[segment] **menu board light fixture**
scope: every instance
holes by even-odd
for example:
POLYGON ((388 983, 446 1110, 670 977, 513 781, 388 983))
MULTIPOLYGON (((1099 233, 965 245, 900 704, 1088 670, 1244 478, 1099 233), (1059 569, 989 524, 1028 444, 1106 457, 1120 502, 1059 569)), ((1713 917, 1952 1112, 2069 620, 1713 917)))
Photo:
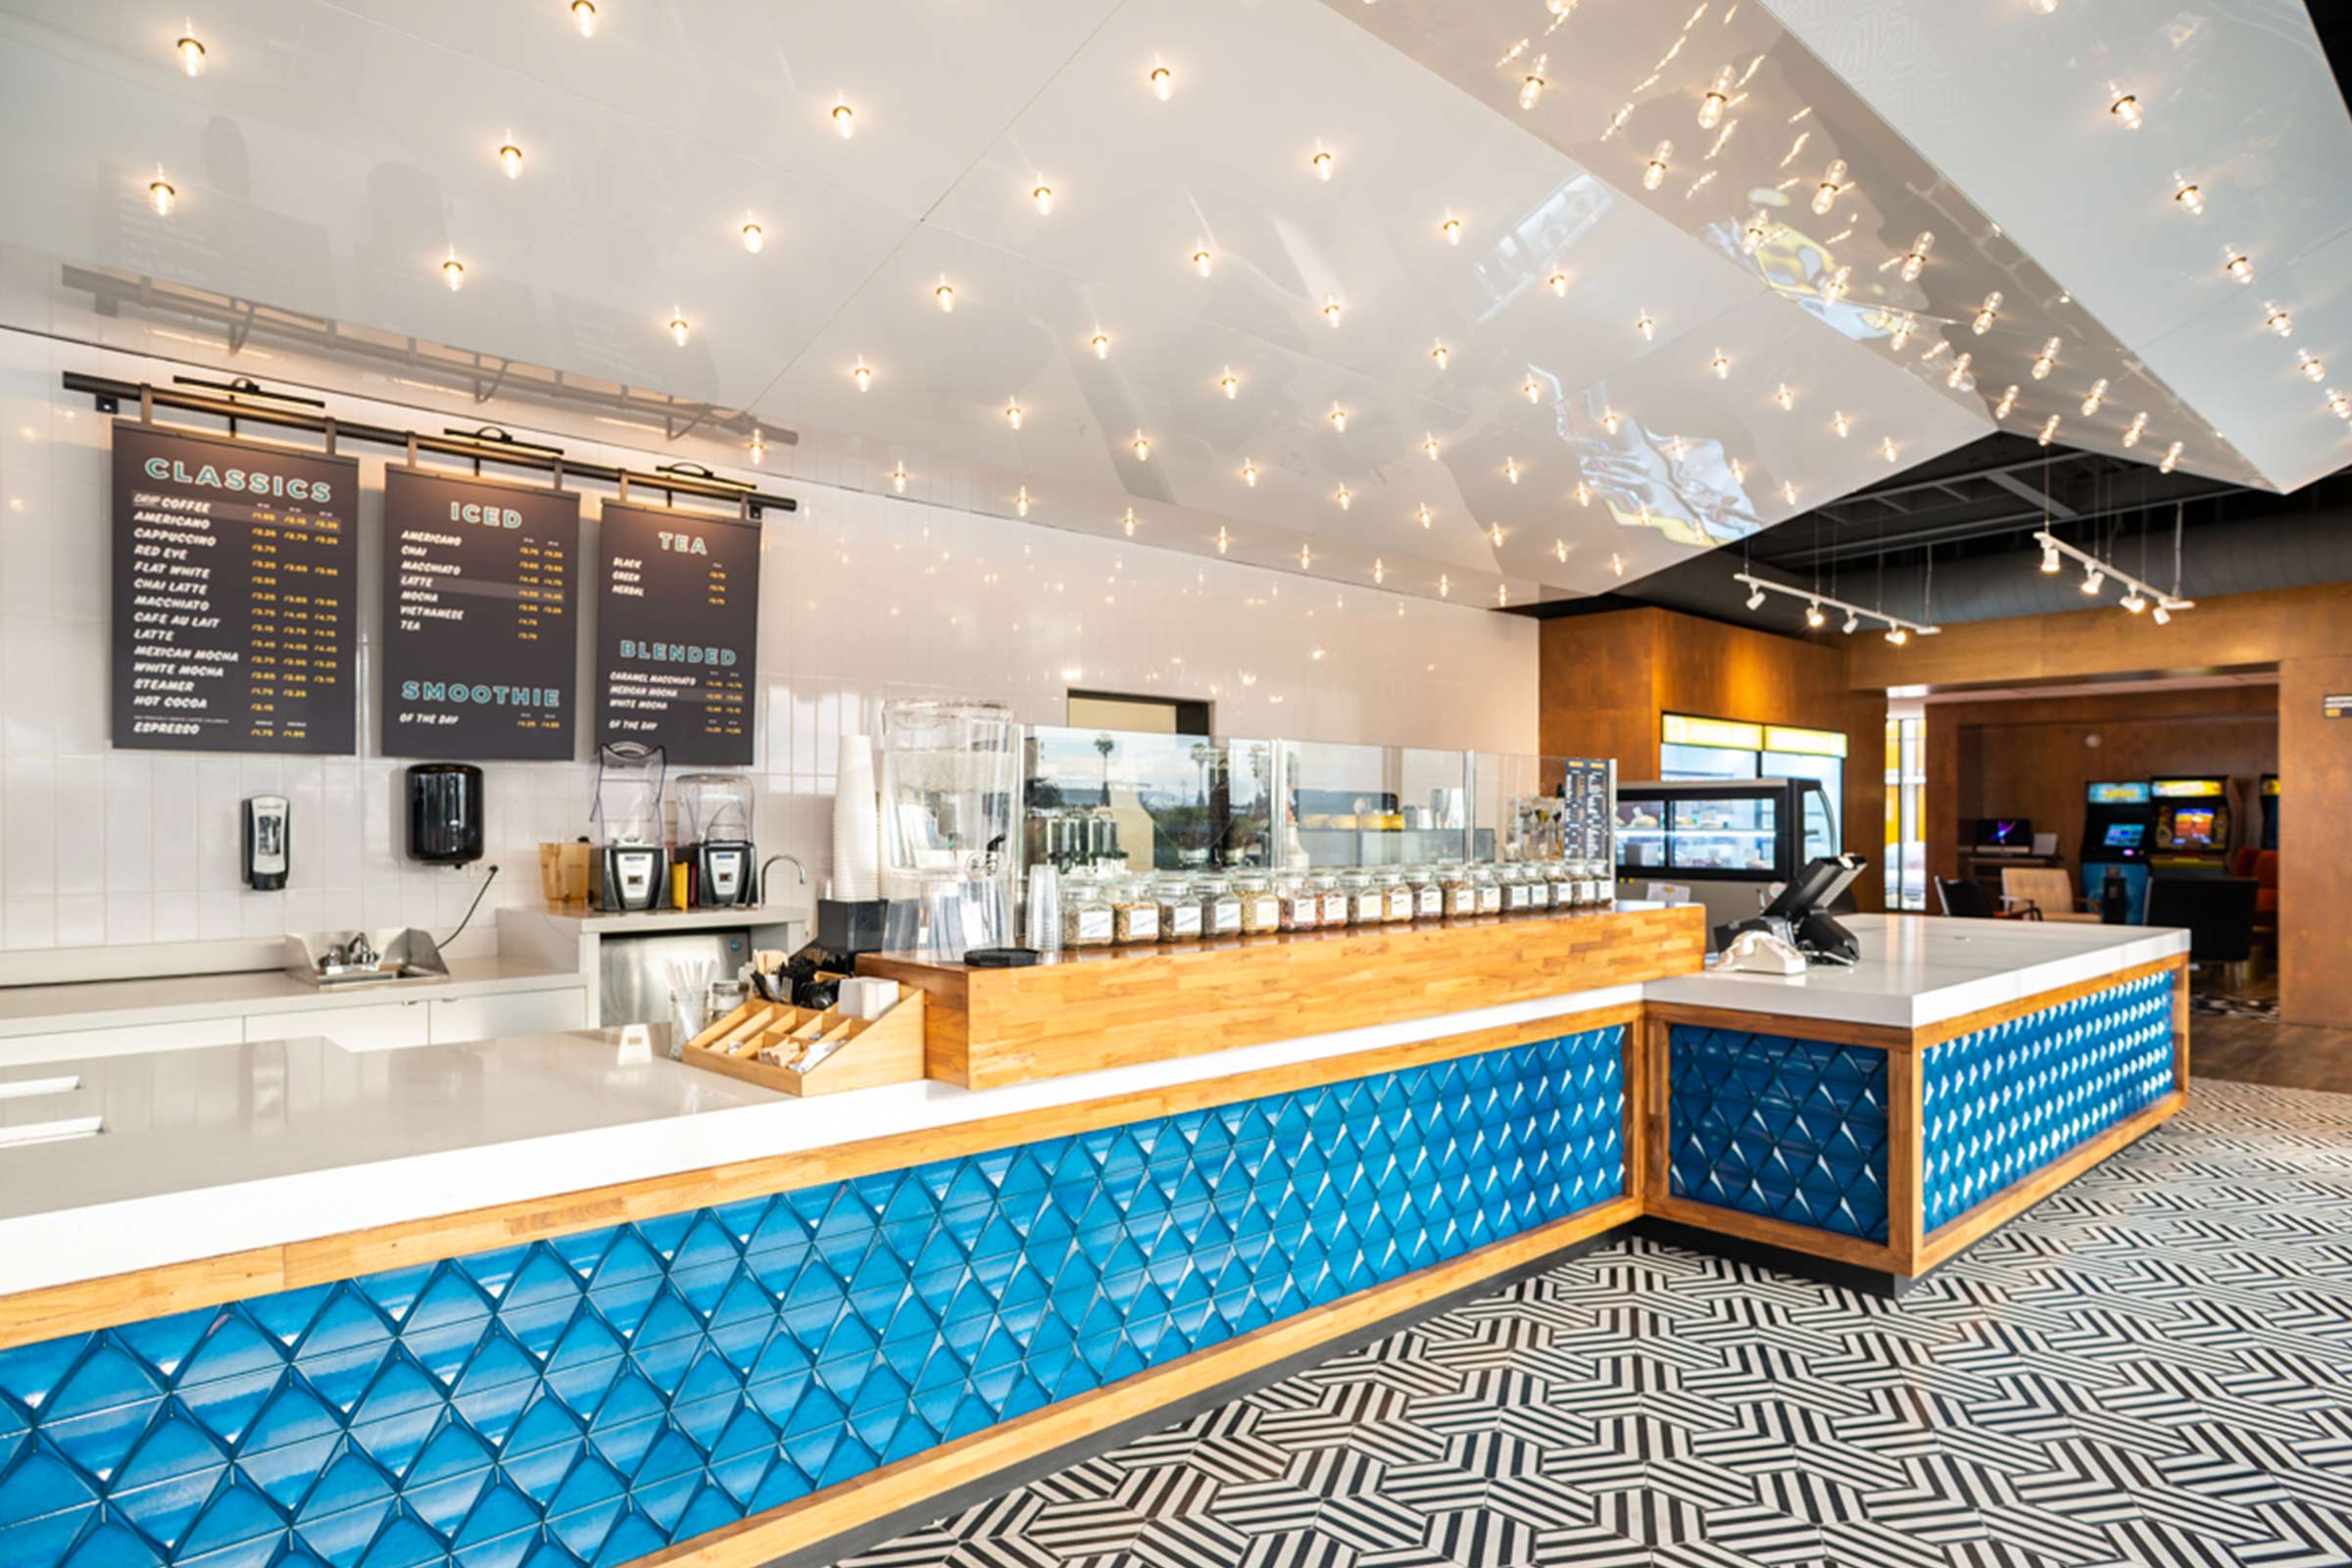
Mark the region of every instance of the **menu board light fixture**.
MULTIPOLYGON (((129 405, 142 420, 153 424, 160 410, 225 420, 231 437, 246 423, 321 435, 330 454, 356 444, 407 453, 412 464, 419 452, 553 474, 560 478, 624 486, 632 482, 670 495, 724 501, 752 521, 768 512, 797 513, 798 502, 691 464, 664 465, 651 473, 568 459, 559 447, 517 440, 495 425, 434 434, 339 418, 328 414, 322 400, 268 390, 246 377, 222 383, 185 376, 161 386, 68 370, 61 379, 65 392, 91 397, 100 414, 117 415, 129 405)), ((673 418, 668 433, 681 436, 699 424, 717 423, 719 432, 751 426, 728 424, 713 415, 673 418)), ((762 440, 789 445, 798 441, 794 433, 761 425, 762 440)))

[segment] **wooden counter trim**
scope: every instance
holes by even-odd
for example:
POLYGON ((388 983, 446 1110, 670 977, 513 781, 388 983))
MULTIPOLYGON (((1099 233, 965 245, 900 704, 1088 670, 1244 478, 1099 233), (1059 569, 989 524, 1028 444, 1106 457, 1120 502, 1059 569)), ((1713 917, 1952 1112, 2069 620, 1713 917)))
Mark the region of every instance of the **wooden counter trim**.
POLYGON ((1894 1247, 1817 1228, 1672 1196, 1661 1188, 1646 1197, 1643 1213, 1698 1229, 1890 1274, 1904 1272, 1894 1247))
POLYGON ((1913 1050, 1913 1031, 1906 1027, 1864 1024, 1762 1012, 1750 1009, 1675 1004, 1645 1003, 1648 1018, 1662 1026, 1681 1025, 1765 1034, 1899 1053, 1913 1050))
POLYGON ((979 1090, 1198 1054, 1204 1038, 1221 1048, 1244 1047, 1699 972, 1704 963, 1704 915, 1695 906, 1277 934, 1220 942, 1079 954, 1028 968, 974 969, 905 954, 862 956, 859 971, 921 989, 927 997, 926 1068, 930 1077, 979 1090))
POLYGON ((1926 1273, 2177 1114, 2187 1102, 2184 1085, 2122 1122, 2114 1125, 1936 1228, 1922 1244, 1913 1273, 1926 1273))
POLYGON ((1300 1313, 1106 1387, 1066 1399, 639 1560, 638 1568, 757 1568, 786 1554, 812 1545, 1157 1408, 1215 1387, 1569 1247, 1638 1217, 1641 1201, 1631 1194, 1316 1309, 1300 1313))
POLYGON ((2187 956, 2176 955, 1951 1018, 1918 1028, 1914 1033, 1916 1048, 1923 1050, 2166 971, 2176 971, 2185 979, 2187 956))
POLYGON ((1633 1003, 1066 1104, 420 1219, 0 1297, 0 1348, 266 1294, 409 1266, 1008 1147, 1461 1057, 1615 1025, 1626 1025, 1630 1049, 1642 1004, 1633 1003))

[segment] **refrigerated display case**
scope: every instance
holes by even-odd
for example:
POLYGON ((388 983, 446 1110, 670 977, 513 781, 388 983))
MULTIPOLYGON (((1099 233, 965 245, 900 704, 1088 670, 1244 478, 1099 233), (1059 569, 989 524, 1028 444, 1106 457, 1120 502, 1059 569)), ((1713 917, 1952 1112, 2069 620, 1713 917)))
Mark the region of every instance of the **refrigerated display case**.
POLYGON ((1685 886, 1708 908, 1710 926, 1752 917, 1778 885, 1786 882, 1815 855, 1836 853, 1835 817, 1822 782, 1811 778, 1768 777, 1734 781, 1652 781, 1618 784, 1616 808, 1617 867, 1620 897, 1642 898, 1651 883, 1685 886))

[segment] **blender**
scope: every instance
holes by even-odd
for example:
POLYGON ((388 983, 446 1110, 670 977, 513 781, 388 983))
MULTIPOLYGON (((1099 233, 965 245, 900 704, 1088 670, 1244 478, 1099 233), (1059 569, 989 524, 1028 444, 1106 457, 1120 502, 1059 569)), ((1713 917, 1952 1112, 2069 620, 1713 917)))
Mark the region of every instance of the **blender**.
POLYGON ((1010 831, 1020 785, 1016 730, 1009 709, 1001 704, 954 699, 894 699, 884 704, 881 792, 884 867, 895 886, 912 886, 920 902, 923 924, 920 951, 958 960, 970 950, 1000 948, 1012 939, 1010 831))
POLYGON ((663 842, 662 803, 665 751, 661 746, 625 740, 600 745, 591 815, 601 834, 601 846, 592 864, 592 898, 598 908, 608 911, 653 910, 662 906, 668 884, 669 858, 663 842))
POLYGON ((676 854, 687 867, 691 906, 700 908, 750 906, 758 902, 755 873, 756 854, 752 833, 753 791, 749 780, 739 775, 690 772, 673 781, 681 843, 676 854))

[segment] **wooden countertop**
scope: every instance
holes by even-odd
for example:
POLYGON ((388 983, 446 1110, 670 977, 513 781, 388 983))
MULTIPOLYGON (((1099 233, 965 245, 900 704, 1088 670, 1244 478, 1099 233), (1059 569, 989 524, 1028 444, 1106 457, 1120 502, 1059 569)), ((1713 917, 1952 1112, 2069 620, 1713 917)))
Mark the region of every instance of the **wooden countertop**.
POLYGON ((1470 920, 1291 932, 1206 942, 1064 952, 1028 968, 979 968, 906 953, 863 956, 858 972, 913 985, 927 996, 926 1075, 975 1089, 1423 1017, 1698 972, 1704 964, 1704 911, 1688 906, 1498 916, 1470 920))

